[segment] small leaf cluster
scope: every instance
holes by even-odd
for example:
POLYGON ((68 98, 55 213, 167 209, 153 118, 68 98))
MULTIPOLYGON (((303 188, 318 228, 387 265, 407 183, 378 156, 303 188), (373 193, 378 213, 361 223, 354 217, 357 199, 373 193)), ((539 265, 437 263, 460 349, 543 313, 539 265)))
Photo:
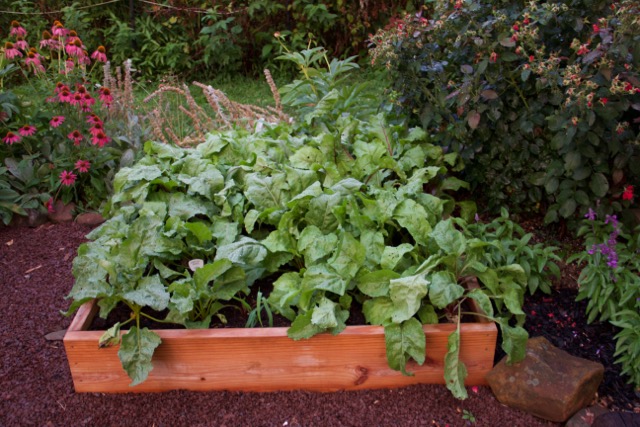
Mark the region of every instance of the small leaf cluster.
POLYGON ((490 207, 496 210, 501 206, 544 213, 546 223, 583 214, 599 199, 605 199, 608 211, 619 211, 624 207, 619 199, 625 185, 640 180, 640 149, 638 138, 640 44, 638 40, 637 2, 578 1, 570 4, 543 2, 458 0, 454 2, 438 2, 421 14, 408 16, 372 37, 373 61, 387 65, 396 78, 392 100, 406 111, 440 144, 461 153, 467 165, 463 175, 475 189, 483 190, 490 207))
POLYGON ((568 261, 574 261, 583 266, 578 280, 579 288, 577 300, 588 300, 587 310, 589 324, 595 320, 608 321, 621 329, 616 335, 616 363, 622 364, 622 374, 627 375, 630 383, 640 387, 640 225, 632 233, 627 232, 623 224, 618 222, 616 217, 607 215, 604 221, 599 220, 592 211, 592 216, 584 221, 579 231, 579 235, 585 238, 585 250, 571 257, 568 261))

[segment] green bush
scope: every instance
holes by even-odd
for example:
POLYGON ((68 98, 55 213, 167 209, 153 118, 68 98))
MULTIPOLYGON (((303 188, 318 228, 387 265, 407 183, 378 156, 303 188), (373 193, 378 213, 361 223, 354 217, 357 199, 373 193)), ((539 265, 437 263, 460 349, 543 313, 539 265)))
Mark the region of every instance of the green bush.
POLYGON ((373 61, 385 64, 397 77, 392 100, 413 114, 413 118, 441 145, 461 154, 466 163, 465 178, 484 195, 490 208, 502 206, 546 213, 546 222, 575 217, 601 198, 608 211, 623 209, 619 198, 625 185, 637 183, 640 177, 640 147, 638 143, 640 40, 639 5, 633 1, 610 2, 595 0, 576 0, 571 2, 475 1, 458 0, 454 3, 438 2, 422 15, 411 15, 373 36, 373 61))

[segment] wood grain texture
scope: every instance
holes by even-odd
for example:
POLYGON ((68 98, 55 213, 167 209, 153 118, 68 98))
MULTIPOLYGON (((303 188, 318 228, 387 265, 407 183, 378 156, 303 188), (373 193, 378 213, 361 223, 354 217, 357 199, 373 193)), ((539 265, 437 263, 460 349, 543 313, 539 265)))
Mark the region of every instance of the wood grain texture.
MULTIPOLYGON (((153 369, 145 382, 134 387, 129 386, 130 380, 121 366, 116 347, 99 349, 97 343, 103 331, 85 331, 95 313, 95 302, 89 302, 79 310, 64 339, 64 343, 76 392, 155 392, 182 389, 201 391, 224 390, 255 391, 270 391, 299 389, 326 392, 331 391, 397 387, 422 383, 443 383, 443 362, 449 333, 455 329, 455 325, 425 325, 427 357, 422 367, 411 361, 407 367, 415 376, 405 376, 387 366, 383 327, 375 326, 349 326, 340 335, 321 334, 307 340, 293 341, 285 335, 287 328, 219 329, 193 330, 157 330, 162 340, 153 357, 153 369)), ((492 323, 473 323, 461 325, 461 357, 468 369, 467 385, 485 385, 485 373, 492 369, 498 328, 492 323)))

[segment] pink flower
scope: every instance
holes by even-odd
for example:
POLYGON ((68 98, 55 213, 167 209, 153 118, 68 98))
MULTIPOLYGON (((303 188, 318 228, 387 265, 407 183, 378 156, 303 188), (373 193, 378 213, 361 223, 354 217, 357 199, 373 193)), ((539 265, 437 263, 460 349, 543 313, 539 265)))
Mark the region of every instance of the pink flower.
POLYGON ((594 24, 592 25, 593 33, 599 33, 600 31, 600 29, 598 25, 596 24, 594 24))
POLYGON ((10 35, 13 36, 25 37, 27 35, 27 31, 21 26, 19 22, 15 20, 11 22, 11 26, 10 35))
POLYGON ((20 141, 21 137, 20 136, 13 133, 14 132, 9 131, 3 139, 3 143, 4 142, 9 145, 11 145, 15 143, 20 141))
POLYGON ((9 42, 6 42, 4 48, 6 58, 10 60, 16 57, 22 57, 23 55, 18 49, 14 47, 13 43, 9 42))
POLYGON ((94 136, 95 136, 99 133, 105 131, 101 122, 96 122, 90 129, 90 133, 94 136))
POLYGON ((73 141, 75 146, 79 146, 82 139, 83 139, 83 135, 78 130, 74 130, 67 135, 67 137, 73 141))
POLYGON ((65 117, 63 116, 55 116, 50 120, 49 124, 54 128, 56 128, 59 126, 65 121, 65 117))
POLYGON ((519 31, 519 26, 518 24, 514 24, 512 27, 513 30, 515 31, 519 31))
POLYGON ((87 116, 86 121, 87 123, 92 124, 100 123, 102 126, 102 122, 101 120, 95 113, 91 113, 91 114, 87 116))
POLYGON ((97 50, 95 51, 91 54, 91 58, 96 60, 99 62, 107 63, 107 59, 104 46, 98 46, 97 50))
POLYGON ((63 24, 56 20, 53 25, 51 31, 54 36, 63 37, 65 37, 69 32, 68 30, 64 28, 63 24))
POLYGON ((534 55, 530 55, 529 58, 529 62, 533 62, 535 59, 534 55))
POLYGON ((99 98, 102 102, 108 106, 109 105, 113 102, 113 97, 111 94, 110 89, 109 89, 105 87, 101 87, 99 90, 100 94, 99 98))
POLYGON ((83 54, 82 43, 80 39, 76 38, 70 42, 65 46, 65 50, 69 56, 76 57, 80 56, 83 54))
POLYGON ((15 43, 14 44, 15 47, 24 51, 25 51, 29 50, 29 46, 27 42, 21 37, 18 37, 15 43))
POLYGON ((82 105, 83 99, 84 98, 82 93, 78 92, 77 92, 72 95, 70 102, 71 105, 78 106, 82 105))
POLYGON ((490 62, 494 63, 496 62, 498 58, 498 54, 496 52, 492 52, 490 55, 490 59, 489 57, 490 62))
POLYGON ((92 137, 92 143, 93 145, 97 145, 101 148, 105 145, 110 142, 110 138, 102 131, 100 131, 92 137))
POLYGON ((61 82, 57 82, 54 91, 55 93, 59 93, 63 90, 69 90, 68 86, 65 84, 61 82))
POLYGON ((77 178, 77 176, 72 172, 68 172, 70 171, 63 170, 60 175, 60 180, 61 184, 66 186, 70 186, 74 184, 77 178))
POLYGON ((54 39, 49 31, 45 30, 42 35, 42 39, 40 42, 40 48, 43 49, 43 48, 56 49, 59 47, 59 41, 56 39, 54 39))
POLYGON ((85 93, 82 100, 82 104, 90 107, 94 105, 96 101, 95 100, 91 95, 89 92, 85 93))
POLYGON ((608 98, 604 97, 600 99, 599 101, 604 107, 608 102, 608 98))
POLYGON ((78 160, 75 164, 75 169, 76 169, 81 173, 85 173, 89 171, 90 166, 90 162, 87 160, 78 160))
POLYGON ((27 58, 25 59, 25 63, 27 66, 31 66, 35 69, 34 70, 35 73, 40 72, 44 72, 44 68, 41 63, 38 54, 31 51, 27 53, 27 58))
POLYGON ((54 203, 53 197, 52 199, 51 197, 45 204, 46 207, 48 212, 51 213, 55 212, 54 203))
POLYGON ((70 103, 72 99, 72 97, 71 93, 68 88, 64 88, 58 95, 58 99, 59 97, 60 102, 68 102, 70 103))
POLYGON ((36 129, 34 126, 30 125, 23 125, 19 130, 20 135, 25 136, 31 136, 35 134, 36 130, 36 129))
POLYGON ((474 392, 472 393, 478 393, 479 390, 477 386, 474 386, 470 389, 474 392))

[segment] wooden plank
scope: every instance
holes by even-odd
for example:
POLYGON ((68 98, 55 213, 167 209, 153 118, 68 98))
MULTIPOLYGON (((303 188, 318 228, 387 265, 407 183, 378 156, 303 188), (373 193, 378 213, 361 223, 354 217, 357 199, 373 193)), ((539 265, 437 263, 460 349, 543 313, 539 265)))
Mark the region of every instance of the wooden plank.
MULTIPOLYGON (((84 331, 91 320, 75 319, 73 325, 85 325, 79 329, 68 329, 64 342, 76 392, 151 392, 181 389, 204 391, 217 390, 268 391, 301 389, 328 392, 326 391, 388 388, 423 383, 443 383, 443 363, 449 333, 455 329, 455 325, 425 325, 427 359, 421 367, 411 361, 408 368, 415 376, 405 376, 387 366, 383 327, 373 326, 349 326, 340 335, 321 334, 307 340, 294 341, 286 336, 286 328, 271 328, 184 330, 157 330, 163 342, 156 350, 153 360, 154 368, 145 382, 135 387, 129 387, 130 380, 122 368, 117 353, 117 348, 98 349, 97 343, 102 331, 84 331)), ((495 324, 473 324, 461 325, 461 357, 468 369, 467 385, 486 385, 484 376, 492 368, 497 332, 495 324)), ((88 307, 76 316, 91 315, 96 312, 88 307)))

